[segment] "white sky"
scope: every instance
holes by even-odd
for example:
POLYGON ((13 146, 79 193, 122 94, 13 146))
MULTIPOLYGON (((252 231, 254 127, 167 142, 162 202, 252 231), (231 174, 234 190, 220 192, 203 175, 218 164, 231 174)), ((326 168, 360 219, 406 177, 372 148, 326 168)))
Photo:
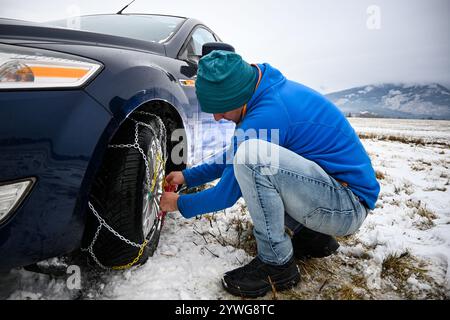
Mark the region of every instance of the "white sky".
MULTIPOLYGON (((123 12, 172 14, 197 18, 214 30, 224 41, 233 45, 248 62, 267 62, 281 70, 286 76, 309 86, 321 92, 330 92, 360 85, 384 82, 437 82, 450 88, 450 0, 257 0, 226 0, 221 1, 205 0, 163 0, 137 0, 123 12), (378 5, 381 14, 380 29, 370 30, 367 26, 367 21, 370 17, 366 10, 372 5, 378 5)), ((77 6, 81 14, 106 13, 116 12, 130 0, 104 0, 100 1, 86 0, 0 0, 0 17, 4 17, 36 21, 44 21, 67 17, 72 14, 71 5, 77 6)))

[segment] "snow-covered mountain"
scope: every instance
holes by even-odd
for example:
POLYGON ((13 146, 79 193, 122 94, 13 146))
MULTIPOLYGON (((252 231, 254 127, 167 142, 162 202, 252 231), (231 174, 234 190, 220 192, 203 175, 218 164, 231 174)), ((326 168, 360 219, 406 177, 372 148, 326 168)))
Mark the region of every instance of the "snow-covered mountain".
POLYGON ((450 90, 438 84, 429 84, 425 85, 411 84, 379 84, 377 85, 371 85, 349 89, 342 91, 329 94, 326 97, 333 102, 347 115, 351 113, 354 116, 379 117, 406 118, 439 119, 450 120, 450 90))

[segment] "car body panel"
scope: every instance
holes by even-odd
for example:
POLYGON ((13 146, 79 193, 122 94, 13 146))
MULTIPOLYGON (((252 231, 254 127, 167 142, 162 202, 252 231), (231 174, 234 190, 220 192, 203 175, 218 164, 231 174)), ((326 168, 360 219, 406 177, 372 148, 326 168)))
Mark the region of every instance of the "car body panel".
POLYGON ((156 44, 143 41, 88 32, 58 28, 48 28, 40 24, 0 19, 0 44, 5 43, 61 52, 92 59, 104 65, 102 71, 81 88, 67 89, 0 90, 0 182, 30 177, 36 178, 36 182, 30 194, 8 220, 0 225, 0 271, 67 253, 79 247, 84 229, 86 209, 90 188, 109 141, 125 119, 142 104, 155 100, 164 101, 173 106, 182 119, 188 142, 187 166, 191 166, 202 162, 223 147, 222 142, 214 138, 222 134, 224 128, 234 128, 232 124, 224 122, 216 123, 212 115, 201 113, 193 85, 182 85, 182 80, 195 80, 197 66, 191 62, 176 59, 194 28, 203 24, 195 19, 187 19, 166 44, 156 44), (202 128, 209 128, 206 137, 198 130, 202 128))
POLYGON ((83 183, 90 185, 90 181, 84 181, 86 175, 96 169, 88 167, 100 161, 92 161, 101 150, 96 147, 103 144, 109 134, 106 129, 112 117, 104 108, 83 91, 50 91, 43 95, 37 92, 1 92, 0 97, 0 117, 1 121, 0 132, 0 181, 10 181, 18 178, 35 177, 37 180, 30 194, 12 216, 4 223, 0 224, 0 270, 33 262, 65 252, 69 252, 79 247, 84 227, 85 209, 76 202, 81 198, 86 198, 87 188, 83 188, 83 183))

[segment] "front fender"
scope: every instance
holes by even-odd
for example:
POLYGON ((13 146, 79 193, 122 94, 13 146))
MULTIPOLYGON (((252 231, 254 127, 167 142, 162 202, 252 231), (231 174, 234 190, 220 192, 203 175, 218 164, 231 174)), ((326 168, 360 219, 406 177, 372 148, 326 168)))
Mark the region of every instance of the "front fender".
POLYGON ((189 98, 176 79, 173 75, 156 65, 145 66, 137 66, 123 70, 118 73, 113 73, 107 69, 100 76, 96 81, 87 87, 86 91, 105 106, 111 113, 114 119, 108 129, 111 138, 118 129, 123 121, 134 111, 144 104, 154 101, 163 101, 171 105, 179 115, 182 120, 186 133, 188 153, 187 159, 188 165, 193 163, 193 155, 190 151, 193 147, 193 134, 196 121, 198 117, 198 106, 190 103, 189 98))

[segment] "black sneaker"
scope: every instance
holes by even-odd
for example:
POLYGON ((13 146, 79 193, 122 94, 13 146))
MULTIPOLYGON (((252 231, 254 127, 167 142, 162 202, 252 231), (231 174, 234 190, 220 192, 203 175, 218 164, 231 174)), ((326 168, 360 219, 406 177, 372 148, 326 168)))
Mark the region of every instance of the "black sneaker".
POLYGON ((268 292, 272 290, 272 283, 276 291, 279 291, 289 289, 296 285, 300 280, 300 273, 293 256, 286 264, 279 266, 266 264, 256 257, 248 264, 244 266, 225 273, 222 279, 222 283, 225 290, 236 296, 254 298, 263 296, 268 292))
POLYGON ((292 243, 294 251, 294 255, 297 259, 320 258, 326 257, 331 255, 339 248, 339 244, 334 237, 314 231, 303 226, 303 227, 298 233, 294 235, 292 239, 292 243))

